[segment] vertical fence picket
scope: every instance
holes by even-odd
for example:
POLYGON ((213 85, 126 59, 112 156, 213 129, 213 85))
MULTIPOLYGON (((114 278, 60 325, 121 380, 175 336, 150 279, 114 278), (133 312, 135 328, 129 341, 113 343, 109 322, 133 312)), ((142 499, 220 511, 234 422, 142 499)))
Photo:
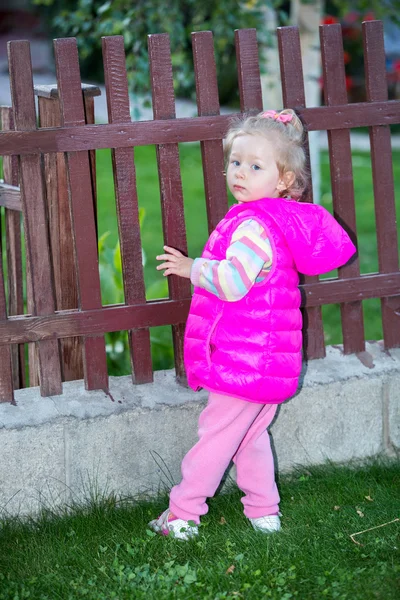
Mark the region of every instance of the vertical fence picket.
MULTIPOLYGON (((351 146, 349 129, 328 131, 333 207, 335 216, 351 237, 353 242, 357 245, 356 222, 351 146)), ((341 25, 320 26, 320 31, 325 99, 327 106, 347 104, 342 36, 341 25)), ((344 354, 365 351, 365 344, 363 314, 361 300, 340 304, 342 323, 344 354)), ((338 275, 340 279, 360 276, 359 261, 358 257, 349 264, 338 269, 338 275)))
MULTIPOLYGON (((52 273, 43 174, 40 154, 20 156, 20 180, 26 244, 26 253, 29 258, 30 278, 32 290, 32 305, 34 314, 41 316, 53 313, 55 309, 54 287, 52 273)), ((36 121, 29 42, 9 42, 8 46, 11 92, 16 130, 36 130, 36 121)), ((45 396, 62 394, 59 344, 58 340, 49 339, 38 343, 38 357, 41 394, 45 396)))
MULTIPOLYGON (((375 207, 379 269, 379 273, 393 273, 399 271, 398 244, 398 237, 397 233, 391 143, 390 126, 381 125, 370 128, 370 138, 375 207)), ((388 100, 383 29, 382 22, 371 22, 363 22, 364 51, 367 101, 372 102, 378 102, 388 100)), ((400 301, 400 295, 381 299, 383 334, 385 348, 392 348, 400 345, 400 319, 398 315, 398 308, 400 301)))
MULTIPOLYGON (((84 310, 102 308, 101 297, 94 204, 93 199, 93 189, 89 154, 85 150, 67 153, 67 169, 68 173, 76 264, 78 280, 79 307, 84 310)), ((72 38, 56 39, 54 45, 58 86, 63 126, 77 126, 85 124, 85 117, 76 40, 72 38)), ((108 389, 108 378, 104 335, 97 335, 83 339, 83 359, 86 390, 108 389)))
MULTIPOLYGON (((116 148, 112 150, 114 178, 120 241, 125 300, 127 306, 142 303, 146 301, 142 261, 142 255, 138 200, 136 184, 136 177, 133 148, 116 148)), ((122 35, 102 38, 104 67, 109 123, 125 123, 130 122, 130 109, 124 47, 124 41, 122 35)), ((128 331, 132 369, 133 383, 141 384, 151 382, 153 378, 150 338, 149 328, 144 328, 128 331)))
MULTIPOLYGON (((180 168, 178 143, 157 145, 157 158, 159 175, 164 237, 166 245, 176 248, 187 255, 187 247, 182 186, 180 168)), ((154 119, 172 119, 176 118, 170 47, 168 34, 155 34, 148 37, 153 108, 154 119)), ((185 381, 185 374, 183 360, 183 344, 185 325, 179 324, 172 327, 174 348, 176 376, 178 380, 185 381)), ((190 280, 172 276, 168 278, 170 297, 176 300, 190 297, 191 293, 190 280)))
POLYGON ((235 40, 236 54, 240 100, 240 107, 242 112, 246 112, 252 110, 262 111, 263 107, 262 93, 258 55, 257 34, 256 29, 243 29, 241 30, 235 30, 235 40))
MULTIPOLYGON (((24 315, 23 283, 21 241, 21 217, 19 211, 5 209, 5 229, 7 264, 8 302, 8 315, 24 315)), ((11 351, 13 370, 13 383, 14 389, 19 389, 25 387, 25 366, 24 345, 20 344, 11 346, 11 351)), ((5 183, 18 187, 18 156, 3 156, 3 175, 5 183)), ((14 123, 12 109, 8 107, 0 107, 0 114, 2 126, 2 130, 14 130, 14 123)))
MULTIPOLYGON (((305 96, 299 33, 297 27, 278 28, 278 41, 282 87, 283 103, 285 107, 305 108, 305 96)), ((317 306, 303 310, 304 320, 304 352, 307 359, 323 358, 325 354, 325 346, 321 307, 317 306)), ((312 186, 309 184, 304 201, 312 203, 312 186)), ((318 277, 304 277, 304 284, 318 282, 318 277)), ((308 135, 306 135, 305 148, 309 166, 309 150, 308 135)))
MULTIPOLYGON (((196 87, 196 93, 198 112, 198 116, 220 115, 220 110, 216 68, 214 54, 213 36, 210 31, 192 33, 192 41, 196 87)), ((201 142, 202 161, 205 187, 206 203, 209 233, 213 230, 226 213, 228 208, 228 202, 225 178, 223 174, 224 168, 224 156, 222 139, 201 142)))

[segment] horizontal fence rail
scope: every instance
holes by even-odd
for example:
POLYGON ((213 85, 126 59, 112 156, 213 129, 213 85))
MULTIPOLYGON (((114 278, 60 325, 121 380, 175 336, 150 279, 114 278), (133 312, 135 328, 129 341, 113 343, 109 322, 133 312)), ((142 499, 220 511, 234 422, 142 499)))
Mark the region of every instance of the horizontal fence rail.
MULTIPOLYGON (((78 151, 110 148, 131 148, 137 146, 214 140, 223 139, 229 127, 233 114, 202 117, 169 119, 158 121, 146 121, 111 124, 85 125, 77 127, 48 128, 34 131, 0 132, 0 155, 29 154, 78 151)), ((395 100, 372 103, 357 103, 332 107, 294 108, 308 131, 321 131, 397 124, 400 123, 400 102, 395 100)))
MULTIPOLYGON (((208 226, 210 232, 226 212, 228 201, 224 175, 223 140, 233 115, 220 115, 212 32, 196 32, 192 37, 198 117, 176 118, 169 39, 166 34, 149 35, 149 54, 154 120, 131 122, 123 37, 117 36, 102 38, 109 124, 94 124, 94 97, 100 93, 97 87, 81 84, 76 41, 72 38, 55 40, 57 85, 37 88, 40 127, 37 127, 28 41, 9 43, 9 58, 13 108, 1 108, 0 153, 3 157, 4 183, 0 183, 0 206, 4 207, 7 262, 7 280, 0 268, 0 401, 13 402, 14 389, 26 386, 24 344, 29 344, 29 384, 40 385, 43 396, 62 392, 62 381, 84 377, 87 389, 108 389, 104 333, 128 331, 133 383, 152 382, 150 327, 172 326, 176 375, 184 383, 183 348, 184 325, 190 305, 190 281, 169 277, 169 299, 147 301, 141 255, 141 241, 134 147, 156 145, 164 242, 186 253, 187 247, 178 143, 200 142, 202 158, 208 226), (95 149, 111 149, 124 291, 124 305, 102 306, 97 245, 95 149), (26 272, 22 270, 21 231, 25 234, 26 272), (26 309, 22 292, 23 284, 27 290, 26 309)), ((300 286, 305 317, 305 352, 308 359, 325 356, 324 335, 321 306, 334 303, 340 304, 345 353, 362 352, 365 347, 362 300, 380 297, 385 348, 400 346, 400 278, 390 134, 390 125, 400 123, 400 101, 387 99, 382 22, 363 23, 367 102, 348 104, 345 85, 341 31, 339 24, 320 27, 325 100, 326 106, 306 108, 299 33, 295 27, 278 28, 278 42, 284 107, 294 108, 308 131, 328 131, 334 215, 357 244, 357 232, 349 129, 369 126, 378 248, 379 273, 361 274, 357 257, 338 271, 338 278, 321 280, 317 277, 304 277, 300 286)), ((235 38, 241 112, 263 110, 256 30, 237 30, 235 38)), ((302 201, 313 202, 311 186, 302 201)), ((309 156, 308 138, 304 148, 309 156)))

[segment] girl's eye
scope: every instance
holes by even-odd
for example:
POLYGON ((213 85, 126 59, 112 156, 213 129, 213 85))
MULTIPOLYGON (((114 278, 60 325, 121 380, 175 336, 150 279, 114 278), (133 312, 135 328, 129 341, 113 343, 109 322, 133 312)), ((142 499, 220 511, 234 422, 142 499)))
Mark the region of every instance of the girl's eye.
POLYGON ((256 171, 260 170, 260 167, 258 165, 254 164, 253 166, 252 164, 252 169, 256 171))
POLYGON ((234 166, 239 166, 240 164, 238 160, 233 160, 232 163, 234 166))

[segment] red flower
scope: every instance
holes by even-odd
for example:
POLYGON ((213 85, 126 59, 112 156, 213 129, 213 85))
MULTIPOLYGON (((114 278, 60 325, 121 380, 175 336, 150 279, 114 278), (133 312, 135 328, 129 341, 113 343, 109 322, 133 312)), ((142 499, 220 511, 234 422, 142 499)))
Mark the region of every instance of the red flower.
POLYGON ((346 90, 349 91, 353 86, 353 79, 349 76, 346 75, 345 80, 346 86, 346 90))
POLYGON ((398 60, 394 60, 393 64, 393 68, 395 72, 400 74, 400 59, 396 59, 398 60))
POLYGON ((369 12, 363 17, 363 21, 371 21, 375 20, 375 16, 373 12, 369 12))
POLYGON ((337 18, 336 17, 329 15, 327 15, 323 17, 322 22, 323 25, 327 25, 334 24, 339 22, 337 18))
POLYGON ((345 51, 344 52, 344 64, 348 64, 351 60, 351 56, 349 52, 345 51))

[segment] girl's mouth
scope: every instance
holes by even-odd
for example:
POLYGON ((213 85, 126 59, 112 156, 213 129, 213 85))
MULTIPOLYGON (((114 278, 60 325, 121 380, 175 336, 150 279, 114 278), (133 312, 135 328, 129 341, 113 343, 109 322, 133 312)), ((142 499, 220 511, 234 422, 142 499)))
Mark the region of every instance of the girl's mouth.
POLYGON ((240 191, 245 190, 245 188, 239 185, 235 185, 233 186, 235 190, 240 191))

